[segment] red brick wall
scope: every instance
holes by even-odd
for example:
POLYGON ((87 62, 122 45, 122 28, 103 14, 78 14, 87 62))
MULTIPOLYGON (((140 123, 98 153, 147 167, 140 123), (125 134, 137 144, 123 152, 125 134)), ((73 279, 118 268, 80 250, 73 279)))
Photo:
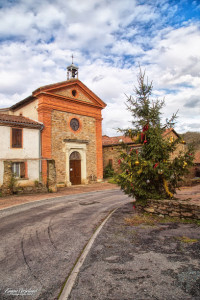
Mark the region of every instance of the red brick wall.
MULTIPOLYGON (((62 96, 40 94, 38 96, 39 100, 38 109, 38 120, 42 122, 45 126, 42 132, 42 158, 52 158, 52 149, 51 145, 52 133, 51 114, 52 110, 56 110, 66 112, 92 117, 96 119, 96 139, 97 151, 96 155, 97 169, 97 179, 103 179, 103 169, 102 146, 102 127, 101 123, 102 123, 101 111, 102 107, 97 107, 86 102, 82 103, 74 101, 68 101, 62 96)), ((43 164, 43 177, 46 181, 46 164, 43 164)))
POLYGON ((102 119, 97 119, 99 120, 96 120, 96 152, 97 170, 97 180, 101 180, 103 177, 103 159, 102 142, 102 119))

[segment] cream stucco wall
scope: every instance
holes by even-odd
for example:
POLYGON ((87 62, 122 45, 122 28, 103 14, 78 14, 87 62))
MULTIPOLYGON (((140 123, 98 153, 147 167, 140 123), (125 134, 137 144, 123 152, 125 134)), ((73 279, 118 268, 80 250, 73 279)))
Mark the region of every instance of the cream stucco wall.
POLYGON ((28 165, 28 179, 32 181, 34 180, 38 180, 39 178, 39 138, 40 133, 38 129, 35 129, 23 128, 23 148, 21 149, 11 148, 11 127, 4 126, 0 126, 0 143, 1 147, 0 154, 0 185, 2 185, 3 181, 3 161, 6 160, 26 160, 28 165))
POLYGON ((38 119, 38 110, 37 112, 38 106, 38 101, 37 99, 32 102, 28 104, 25 105, 27 106, 24 106, 14 111, 12 114, 15 115, 19 116, 21 114, 25 117, 27 117, 33 120, 37 121, 38 119))

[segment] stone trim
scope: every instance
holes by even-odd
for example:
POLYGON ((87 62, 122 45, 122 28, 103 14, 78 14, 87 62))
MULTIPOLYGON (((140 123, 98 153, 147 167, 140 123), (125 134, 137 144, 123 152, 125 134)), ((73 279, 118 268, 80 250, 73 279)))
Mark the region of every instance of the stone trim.
POLYGON ((66 173, 65 182, 66 186, 71 186, 70 177, 70 166, 69 162, 70 156, 72 152, 76 151, 80 154, 81 160, 81 183, 83 184, 87 184, 88 182, 87 178, 86 163, 86 143, 69 142, 65 144, 64 150, 66 153, 66 173))
POLYGON ((87 140, 71 139, 64 139, 63 142, 67 142, 68 144, 68 142, 73 143, 85 144, 89 144, 89 141, 87 140))

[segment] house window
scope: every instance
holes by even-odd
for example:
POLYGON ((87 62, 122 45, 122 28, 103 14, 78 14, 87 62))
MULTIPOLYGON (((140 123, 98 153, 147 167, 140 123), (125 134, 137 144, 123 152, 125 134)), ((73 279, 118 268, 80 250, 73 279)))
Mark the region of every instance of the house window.
POLYGON ((16 128, 12 128, 12 148, 22 148, 22 129, 16 128))
POLYGON ((109 164, 112 168, 113 164, 113 160, 111 159, 109 159, 109 164))
POLYGON ((12 164, 12 172, 14 176, 14 177, 19 178, 25 178, 26 172, 25 162, 16 162, 12 164))

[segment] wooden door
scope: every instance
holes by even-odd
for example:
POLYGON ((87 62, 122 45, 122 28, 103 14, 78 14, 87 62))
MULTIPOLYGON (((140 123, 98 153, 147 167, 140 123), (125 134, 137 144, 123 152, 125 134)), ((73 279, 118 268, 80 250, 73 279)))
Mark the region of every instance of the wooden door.
POLYGON ((73 184, 71 185, 76 185, 81 184, 81 160, 70 160, 70 182, 73 184))

